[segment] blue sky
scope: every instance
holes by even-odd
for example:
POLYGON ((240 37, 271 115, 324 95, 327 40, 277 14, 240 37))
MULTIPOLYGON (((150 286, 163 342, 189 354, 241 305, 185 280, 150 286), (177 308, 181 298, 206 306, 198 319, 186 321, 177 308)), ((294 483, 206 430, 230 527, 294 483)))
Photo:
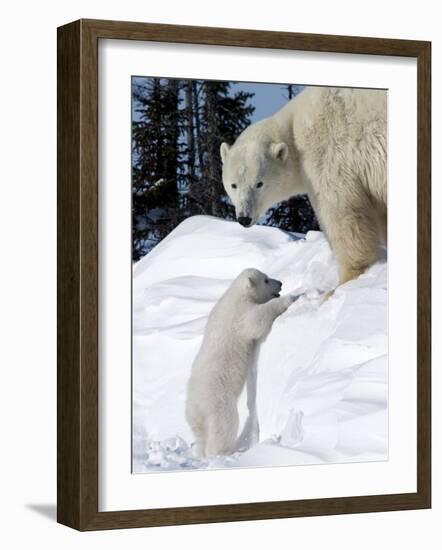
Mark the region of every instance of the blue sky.
POLYGON ((255 93, 255 95, 251 102, 255 107, 255 111, 252 117, 252 122, 256 122, 273 114, 281 108, 288 102, 286 85, 280 84, 250 83, 241 82, 233 85, 232 90, 241 90, 255 93))
MULTIPOLYGON (((273 114, 287 103, 287 90, 286 85, 282 84, 252 83, 244 82, 240 82, 232 85, 232 90, 241 90, 255 93, 255 95, 250 102, 255 106, 255 111, 251 118, 253 123, 273 114)), ((144 77, 134 77, 134 81, 138 83, 142 83, 144 77)))

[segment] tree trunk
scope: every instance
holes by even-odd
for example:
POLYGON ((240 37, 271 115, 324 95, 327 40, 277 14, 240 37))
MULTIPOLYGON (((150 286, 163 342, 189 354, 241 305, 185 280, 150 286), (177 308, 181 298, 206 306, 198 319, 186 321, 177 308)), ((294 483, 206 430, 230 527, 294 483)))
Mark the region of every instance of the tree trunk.
POLYGON ((185 82, 185 99, 186 127, 188 158, 188 169, 189 183, 191 186, 195 179, 195 150, 194 127, 193 98, 193 82, 189 80, 185 82))
POLYGON ((165 108, 164 119, 165 125, 164 129, 165 137, 165 149, 163 153, 164 171, 163 177, 166 179, 168 191, 172 200, 172 205, 178 206, 178 192, 177 177, 179 156, 178 145, 179 125, 178 114, 178 107, 179 81, 176 79, 168 79, 165 91, 165 108))
MULTIPOLYGON (((188 193, 187 198, 192 198, 194 185, 196 180, 195 175, 196 166, 195 165, 196 157, 194 127, 194 103, 193 98, 194 92, 193 81, 188 80, 184 82, 185 96, 185 123, 187 147, 187 185, 188 193)), ((192 201, 187 199, 185 206, 188 216, 195 212, 192 201)))
POLYGON ((202 175, 204 166, 203 149, 201 131, 201 122, 200 118, 201 114, 200 112, 199 95, 196 81, 194 81, 192 86, 193 90, 193 111, 195 122, 195 132, 196 136, 195 145, 198 161, 200 176, 202 175))
POLYGON ((217 136, 218 132, 217 125, 217 94, 216 83, 206 80, 205 85, 207 128, 207 180, 206 184, 210 186, 211 204, 211 211, 212 215, 219 215, 218 200, 219 200, 217 186, 219 175, 218 165, 219 161, 218 141, 217 136))
POLYGON ((287 84, 288 94, 288 98, 289 102, 294 96, 293 91, 293 85, 289 84, 288 86, 287 84))

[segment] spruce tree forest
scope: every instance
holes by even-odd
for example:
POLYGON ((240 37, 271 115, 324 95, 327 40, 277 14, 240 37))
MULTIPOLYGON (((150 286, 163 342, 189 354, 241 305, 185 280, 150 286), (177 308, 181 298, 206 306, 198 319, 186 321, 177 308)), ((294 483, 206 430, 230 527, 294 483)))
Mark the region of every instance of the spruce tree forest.
MULTIPOLYGON (((240 133, 252 123, 255 110, 254 93, 241 89, 241 84, 232 82, 163 78, 137 77, 132 79, 132 238, 133 261, 138 261, 185 219, 194 215, 211 215, 230 220, 235 220, 235 212, 222 186, 220 146, 223 141, 232 144, 240 133)), ((274 206, 260 223, 302 233, 319 227, 307 196, 299 196, 274 206)), ((300 85, 275 85, 287 102, 303 89, 300 85)))

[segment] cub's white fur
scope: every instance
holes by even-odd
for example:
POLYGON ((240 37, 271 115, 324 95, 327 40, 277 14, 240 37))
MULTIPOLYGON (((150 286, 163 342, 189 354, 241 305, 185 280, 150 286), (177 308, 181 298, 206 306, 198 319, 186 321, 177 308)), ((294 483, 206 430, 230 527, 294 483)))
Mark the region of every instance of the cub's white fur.
POLYGON ((387 96, 385 91, 355 89, 310 87, 306 89, 274 115, 250 126, 239 136, 232 147, 223 142, 221 149, 224 186, 235 207, 238 220, 245 226, 253 225, 273 204, 299 194, 307 193, 320 223, 328 238, 339 264, 341 284, 356 277, 377 260, 381 243, 387 240, 387 96))
POLYGON ((200 456, 209 456, 230 454, 234 449, 238 428, 238 418, 237 403, 253 361, 256 348, 260 340, 267 336, 275 319, 284 312, 294 300, 290 295, 279 297, 281 283, 254 269, 245 269, 234 281, 214 307, 209 317, 202 344, 193 364, 187 392, 186 417, 196 439, 197 451, 200 456))

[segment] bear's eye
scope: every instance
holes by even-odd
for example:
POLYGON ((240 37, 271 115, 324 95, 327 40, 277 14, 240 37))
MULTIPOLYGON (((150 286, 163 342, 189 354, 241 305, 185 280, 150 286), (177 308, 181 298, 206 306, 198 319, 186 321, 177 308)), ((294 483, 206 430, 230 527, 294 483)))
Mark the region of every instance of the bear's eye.
POLYGON ((261 181, 257 183, 256 186, 257 188, 261 188, 263 186, 263 182, 261 181))
POLYGON ((269 283, 269 279, 265 279, 265 284, 268 284, 269 283))
POLYGON ((235 188, 236 190, 237 186, 236 184, 232 184, 231 186, 234 190, 235 188))

